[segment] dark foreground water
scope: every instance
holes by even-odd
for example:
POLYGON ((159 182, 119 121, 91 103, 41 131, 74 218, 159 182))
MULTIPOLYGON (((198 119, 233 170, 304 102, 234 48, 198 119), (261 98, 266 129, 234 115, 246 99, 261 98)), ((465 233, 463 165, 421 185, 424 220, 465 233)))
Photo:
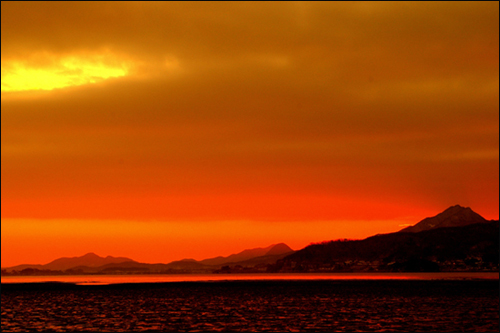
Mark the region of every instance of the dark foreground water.
POLYGON ((435 280, 427 281, 381 280, 333 281, 329 280, 307 281, 264 281, 249 281, 184 282, 106 285, 81 285, 54 283, 18 284, 2 284, 1 303, 1 331, 207 331, 490 331, 499 331, 499 280, 435 280))

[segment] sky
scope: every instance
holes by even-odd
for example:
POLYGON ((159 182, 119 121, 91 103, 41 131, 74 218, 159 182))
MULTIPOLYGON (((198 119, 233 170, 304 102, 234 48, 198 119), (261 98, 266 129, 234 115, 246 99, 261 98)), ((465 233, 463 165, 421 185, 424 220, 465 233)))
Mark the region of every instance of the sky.
POLYGON ((499 2, 202 2, 1 2, 1 257, 2 268, 23 263, 46 263, 57 258, 94 252, 102 256, 125 256, 144 263, 168 262, 185 258, 202 259, 282 242, 297 250, 311 243, 340 238, 360 239, 379 233, 394 232, 460 203, 488 219, 499 219, 499 2))

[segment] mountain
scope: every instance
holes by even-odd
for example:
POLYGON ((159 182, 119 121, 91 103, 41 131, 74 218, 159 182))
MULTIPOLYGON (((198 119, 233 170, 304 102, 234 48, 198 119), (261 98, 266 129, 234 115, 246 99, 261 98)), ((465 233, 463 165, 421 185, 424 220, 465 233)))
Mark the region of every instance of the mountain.
POLYGON ((252 258, 244 261, 227 263, 228 265, 233 266, 240 266, 249 268, 257 266, 270 265, 276 263, 278 259, 279 260, 293 253, 295 251, 291 251, 280 254, 274 255, 266 255, 252 258))
POLYGON ((232 255, 225 258, 221 256, 213 259, 223 259, 221 264, 207 265, 193 259, 185 259, 171 262, 167 264, 149 264, 132 261, 117 263, 111 263, 101 266, 96 267, 78 266, 72 268, 72 273, 103 274, 120 274, 141 273, 154 274, 161 273, 165 274, 174 273, 180 273, 189 274, 191 273, 208 274, 221 269, 223 265, 239 266, 244 267, 252 267, 256 265, 266 265, 273 264, 278 260, 294 252, 285 244, 282 243, 262 249, 253 249, 240 252, 243 256, 232 255), (226 260, 236 259, 264 252, 261 250, 266 250, 263 256, 252 257, 243 261, 227 262, 226 260))
POLYGON ((238 253, 225 257, 218 257, 205 259, 198 262, 205 265, 214 266, 218 266, 230 263, 235 263, 240 262, 267 255, 278 255, 289 252, 293 250, 284 243, 280 243, 271 245, 265 248, 260 248, 248 249, 238 253))
POLYGON ((88 253, 84 255, 79 257, 64 257, 54 260, 48 264, 42 265, 20 265, 7 268, 6 267, 7 271, 11 271, 15 270, 20 271, 29 268, 41 270, 58 270, 62 271, 73 268, 78 266, 93 267, 97 267, 109 264, 128 262, 136 262, 131 259, 124 257, 115 257, 109 256, 105 257, 101 257, 93 253, 88 253))
POLYGON ((22 264, 20 265, 18 265, 10 267, 5 267, 7 268, 2 267, 2 271, 4 270, 9 271, 9 272, 14 270, 19 271, 23 270, 24 269, 36 269, 40 270, 44 269, 42 264, 22 264))
POLYGON ((81 257, 57 259, 45 265, 22 265, 2 269, 2 274, 19 274, 23 275, 60 274, 108 274, 141 273, 155 274, 160 273, 242 273, 265 272, 319 272, 390 271, 499 271, 499 221, 488 221, 467 207, 457 205, 449 208, 433 217, 427 218, 412 226, 393 233, 372 236, 362 240, 339 240, 310 245, 298 251, 294 251, 285 244, 281 243, 262 248, 249 249, 225 257, 221 256, 202 260, 186 259, 165 264, 152 264, 140 263, 127 258, 109 256, 105 258, 89 253, 81 257))
POLYGON ((459 205, 450 207, 441 213, 433 217, 426 218, 413 226, 407 227, 398 232, 419 232, 438 228, 449 227, 455 227, 478 223, 485 223, 490 222, 481 216, 473 211, 468 207, 463 207, 459 205))
POLYGON ((43 266, 44 269, 57 270, 64 270, 69 269, 76 266, 82 266, 95 267, 102 266, 108 264, 127 262, 134 261, 128 258, 122 257, 115 257, 109 256, 105 257, 101 257, 93 253, 88 253, 80 257, 70 257, 72 258, 65 257, 57 259, 43 266))
POLYGON ((218 265, 219 269, 212 271, 215 273, 261 273, 266 271, 268 266, 275 264, 279 260, 295 252, 284 243, 280 243, 272 246, 264 255, 251 258, 246 260, 235 262, 226 262, 224 266, 218 265))
POLYGON ((280 243, 273 246, 272 246, 270 250, 266 252, 264 256, 270 256, 281 255, 287 253, 293 252, 293 250, 287 245, 283 243, 280 243))
POLYGON ((285 257, 267 268, 269 272, 310 272, 375 271, 499 271, 499 221, 487 221, 468 208, 454 206, 432 218, 425 219, 413 227, 429 230, 417 231, 412 231, 418 228, 393 233, 373 236, 362 240, 339 240, 310 245, 305 248, 285 257))
POLYGON ((226 264, 248 266, 274 264, 276 261, 293 252, 293 250, 284 243, 278 243, 265 248, 260 248, 250 249, 225 257, 218 257, 197 261, 193 259, 185 259, 171 262, 167 264, 160 263, 156 264, 141 263, 125 257, 116 257, 108 256, 104 258, 93 253, 89 253, 80 257, 75 257, 69 258, 65 257, 57 259, 45 265, 29 265, 25 264, 6 268, 2 268, 2 272, 20 274, 24 275, 59 274, 112 274, 135 273, 211 273, 226 264))

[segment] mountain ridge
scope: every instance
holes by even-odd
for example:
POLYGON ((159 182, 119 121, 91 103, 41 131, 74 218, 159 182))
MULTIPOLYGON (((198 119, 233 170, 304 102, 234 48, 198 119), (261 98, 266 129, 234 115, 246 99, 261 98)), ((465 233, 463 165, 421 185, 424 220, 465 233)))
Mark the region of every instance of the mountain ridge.
POLYGON ((107 264, 129 262, 137 262, 129 258, 123 257, 114 257, 109 255, 105 257, 102 257, 92 252, 89 252, 84 255, 75 257, 63 257, 53 260, 46 264, 39 264, 35 265, 23 264, 10 267, 2 268, 3 269, 13 270, 17 270, 29 268, 45 270, 59 270, 63 271, 69 269, 79 266, 93 267, 97 267, 102 266, 107 264))
POLYGON ((267 247, 263 248, 259 248, 247 249, 235 254, 230 255, 226 257, 220 256, 212 258, 202 260, 198 261, 203 264, 212 266, 217 265, 222 265, 230 263, 245 261, 257 257, 264 256, 268 254, 268 252, 272 252, 272 255, 279 255, 286 252, 293 251, 290 247, 283 243, 279 243, 277 244, 273 244, 267 247))
POLYGON ((325 272, 382 271, 475 271, 498 271, 499 243, 499 220, 493 220, 486 223, 476 223, 463 226, 438 228, 416 232, 398 232, 372 236, 362 240, 339 240, 310 245, 278 261, 269 271, 274 272, 325 272))
POLYGON ((236 264, 254 261, 260 263, 266 263, 273 262, 287 254, 289 254, 294 251, 284 243, 277 243, 264 248, 259 248, 247 249, 235 254, 224 257, 220 256, 199 261, 190 258, 164 263, 148 264, 150 263, 141 263, 126 257, 114 257, 109 255, 105 257, 101 257, 93 252, 90 252, 78 257, 64 257, 58 258, 44 265, 38 264, 33 265, 25 264, 2 268, 4 270, 9 273, 14 271, 31 270, 46 271, 67 271, 71 273, 97 273, 103 271, 111 272, 115 271, 134 272, 187 272, 192 271, 202 273, 207 273, 222 267, 225 264, 236 264))
POLYGON ((475 212, 469 207, 463 207, 459 205, 455 205, 448 208, 442 212, 432 217, 429 217, 424 219, 412 226, 409 226, 400 230, 399 232, 417 232, 446 227, 455 227, 468 225, 478 223, 487 223, 488 221, 480 215, 475 212))
POLYGON ((455 205, 432 217, 425 218, 414 225, 393 233, 373 235, 362 240, 341 240, 312 244, 296 252, 283 243, 273 244, 267 247, 247 249, 225 257, 221 256, 204 259, 199 261, 188 258, 167 263, 148 264, 135 261, 129 258, 108 256, 102 257, 90 252, 80 257, 64 257, 56 259, 44 265, 30 265, 24 264, 2 269, 2 274, 40 275, 45 274, 104 274, 209 273, 295 272, 360 271, 454 271, 462 269, 498 270, 498 220, 488 221, 468 207, 455 205))

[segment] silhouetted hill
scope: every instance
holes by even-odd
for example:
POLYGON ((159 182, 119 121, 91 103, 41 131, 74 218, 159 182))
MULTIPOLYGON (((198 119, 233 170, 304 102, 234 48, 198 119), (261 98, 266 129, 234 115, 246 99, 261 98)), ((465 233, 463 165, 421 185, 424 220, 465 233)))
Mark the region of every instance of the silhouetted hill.
POLYGON ((64 271, 79 266, 93 267, 97 267, 102 266, 107 264, 127 262, 136 262, 131 259, 124 257, 115 257, 109 256, 105 257, 101 257, 93 253, 88 253, 84 255, 79 257, 64 257, 54 260, 48 264, 42 265, 19 265, 11 267, 5 268, 8 272, 15 270, 19 271, 30 268, 32 269, 45 270, 64 271))
POLYGON ((129 274, 133 273, 140 274, 174 273, 211 273, 226 264, 247 266, 272 264, 294 251, 285 244, 281 243, 264 248, 258 248, 246 250, 226 257, 219 257, 198 261, 191 259, 185 259, 171 262, 167 264, 160 263, 156 264, 141 263, 128 258, 109 256, 105 258, 99 256, 93 253, 89 253, 81 257, 65 258, 59 258, 45 265, 20 265, 12 267, 2 268, 2 273, 26 275, 49 275, 72 274, 129 274))
POLYGON ((271 247, 271 249, 265 253, 265 256, 271 256, 280 255, 286 253, 293 252, 293 250, 287 245, 283 243, 279 243, 271 247))
POLYGON ((238 262, 227 263, 227 265, 234 266, 251 267, 264 265, 264 266, 276 263, 276 261, 285 257, 293 253, 295 251, 291 251, 280 254, 274 255, 268 255, 257 257, 250 259, 238 262))
POLYGON ((169 273, 213 273, 288 272, 331 272, 354 271, 498 271, 499 263, 499 222, 486 220, 469 208, 462 207, 457 205, 449 208, 436 216, 424 219, 415 225, 394 233, 373 236, 362 240, 339 240, 310 245, 303 249, 295 252, 285 244, 281 243, 262 248, 248 249, 226 257, 221 256, 202 260, 186 259, 165 264, 154 264, 140 263, 124 257, 100 257, 92 252, 80 257, 57 259, 45 265, 20 265, 2 269, 2 274, 19 274, 23 275, 78 274, 120 274, 137 273, 146 274, 169 273))
POLYGON ((270 252, 272 256, 273 255, 277 255, 288 252, 293 250, 285 244, 281 243, 271 245, 265 248, 260 248, 248 249, 238 253, 225 257, 218 257, 205 259, 198 262, 205 265, 214 266, 218 266, 245 261, 248 260, 266 255, 270 252))
POLYGON ((361 240, 333 241, 310 245, 278 261, 274 267, 270 267, 271 271, 287 272, 320 271, 444 271, 471 270, 498 270, 499 256, 499 221, 493 221, 457 227, 438 228, 415 233, 409 232, 399 232, 374 236, 361 240))
POLYGON ((433 217, 426 218, 413 226, 407 227, 399 231, 402 232, 418 232, 433 229, 447 227, 456 227, 479 223, 485 223, 490 222, 481 216, 473 211, 468 207, 463 207, 458 204, 447 209, 441 213, 433 217))
POLYGON ((69 258, 65 257, 57 259, 43 266, 44 269, 57 270, 64 270, 69 269, 76 266, 82 266, 95 267, 102 266, 107 264, 116 263, 128 262, 133 260, 128 258, 122 257, 115 257, 109 256, 105 257, 101 257, 93 253, 88 253, 80 257, 73 257, 69 258))
POLYGON ((39 269, 39 270, 43 269, 43 265, 39 264, 20 264, 22 265, 18 265, 10 267, 2 267, 2 270, 5 270, 9 272, 16 270, 16 271, 20 271, 26 269, 39 269))

